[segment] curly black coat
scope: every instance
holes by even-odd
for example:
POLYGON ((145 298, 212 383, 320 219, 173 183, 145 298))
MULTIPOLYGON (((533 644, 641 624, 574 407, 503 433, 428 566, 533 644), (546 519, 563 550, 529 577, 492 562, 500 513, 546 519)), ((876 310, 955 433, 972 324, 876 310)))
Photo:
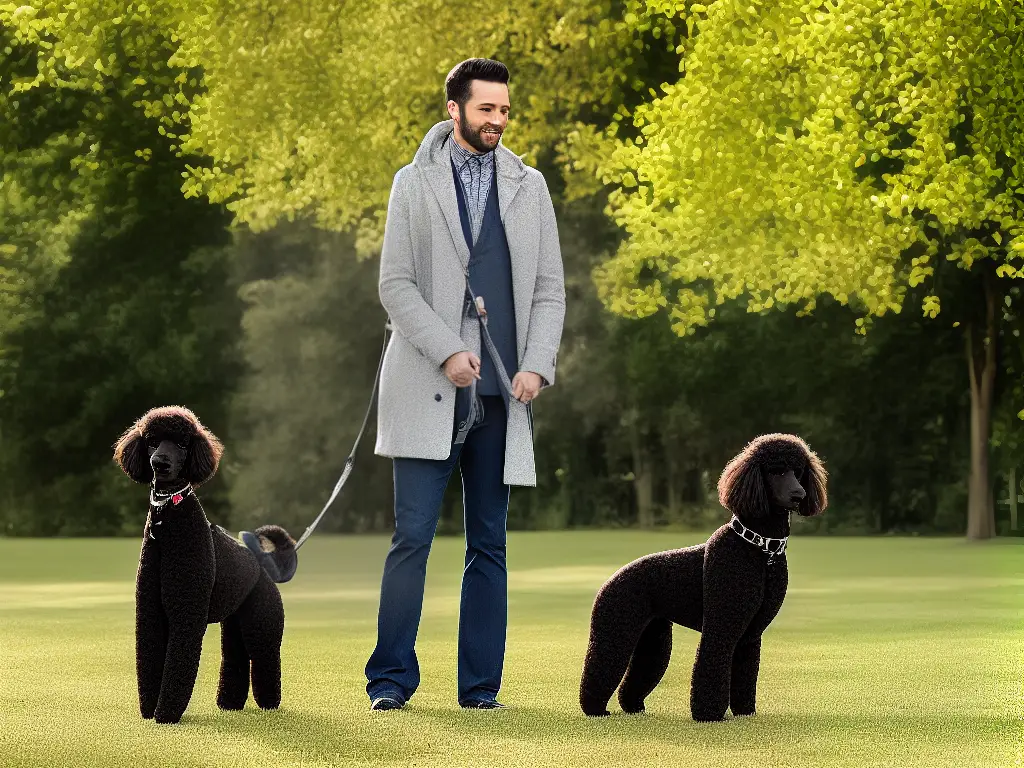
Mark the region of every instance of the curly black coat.
MULTIPOLYGON (((254 700, 263 709, 278 708, 281 698, 281 648, 284 625, 284 608, 279 590, 251 551, 209 521, 192 489, 209 480, 216 472, 223 450, 219 441, 188 409, 174 406, 151 409, 125 432, 115 446, 114 460, 134 482, 152 484, 149 512, 145 526, 136 586, 136 666, 141 716, 162 723, 178 723, 190 700, 198 672, 203 640, 208 623, 221 623, 222 660, 217 702, 222 709, 241 710, 248 698, 250 675, 254 700)), ((266 526, 255 531, 286 555, 294 550, 294 541, 278 526, 266 526)))
MULTIPOLYGON (((644 701, 661 680, 670 661, 673 623, 702 632, 691 680, 691 715, 697 721, 721 721, 730 707, 734 715, 753 715, 761 648, 761 636, 781 608, 787 590, 788 568, 785 554, 771 556, 726 523, 701 545, 647 555, 622 567, 599 589, 592 611, 590 635, 580 686, 580 704, 585 715, 608 715, 606 705, 618 686, 618 703, 627 714, 645 711, 644 701)), ((760 435, 726 465, 718 485, 720 503, 745 526, 763 537, 782 538, 789 536, 791 510, 808 517, 822 513, 827 506, 826 473, 819 459, 799 437, 781 434, 760 435)), ((766 546, 774 552, 778 544, 766 546)))

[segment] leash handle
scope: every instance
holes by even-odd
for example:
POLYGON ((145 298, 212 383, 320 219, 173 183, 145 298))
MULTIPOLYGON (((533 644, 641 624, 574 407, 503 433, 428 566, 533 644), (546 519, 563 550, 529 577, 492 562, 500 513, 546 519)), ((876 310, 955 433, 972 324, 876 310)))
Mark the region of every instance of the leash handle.
MULTIPOLYGON (((482 337, 488 353, 491 357, 500 382, 508 394, 510 400, 517 400, 513 394, 512 384, 508 377, 503 361, 498 353, 488 328, 488 316, 483 296, 479 296, 474 293, 469 282, 468 270, 464 270, 466 279, 466 290, 475 309, 482 331, 482 337)), ((469 413, 466 418, 460 425, 453 443, 457 445, 464 443, 470 430, 480 416, 481 406, 478 402, 476 391, 477 383, 475 379, 471 382, 469 395, 470 403, 469 413)))
POLYGON ((483 297, 475 294, 469 282, 468 275, 468 269, 465 270, 467 291, 473 304, 477 311, 477 316, 482 328, 483 341, 491 358, 498 375, 500 382, 512 400, 517 400, 514 396, 512 390, 512 384, 508 376, 503 362, 490 335, 488 327, 488 316, 484 304, 483 297))

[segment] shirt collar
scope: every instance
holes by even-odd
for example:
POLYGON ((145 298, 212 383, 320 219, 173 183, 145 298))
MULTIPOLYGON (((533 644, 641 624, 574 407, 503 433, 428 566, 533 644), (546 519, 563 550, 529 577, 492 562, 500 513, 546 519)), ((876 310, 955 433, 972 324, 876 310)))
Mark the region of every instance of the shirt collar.
POLYGON ((452 158, 455 163, 457 168, 462 168, 468 162, 470 158, 478 158, 481 164, 489 165, 493 162, 494 156, 494 150, 482 154, 478 154, 465 149, 454 140, 454 133, 450 141, 452 158))

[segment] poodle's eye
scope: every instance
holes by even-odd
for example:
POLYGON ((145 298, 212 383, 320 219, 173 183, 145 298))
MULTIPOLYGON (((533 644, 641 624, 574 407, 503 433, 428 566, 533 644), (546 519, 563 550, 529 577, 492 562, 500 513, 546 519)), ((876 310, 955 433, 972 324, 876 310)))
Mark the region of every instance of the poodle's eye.
MULTIPOLYGON (((171 440, 177 447, 184 451, 188 449, 189 443, 189 439, 186 437, 172 437, 171 440)), ((150 436, 146 438, 146 445, 152 450, 156 450, 160 445, 162 441, 161 438, 154 436, 150 436)))
POLYGON ((772 466, 768 468, 768 474, 775 476, 781 476, 786 474, 787 470, 785 467, 772 466))

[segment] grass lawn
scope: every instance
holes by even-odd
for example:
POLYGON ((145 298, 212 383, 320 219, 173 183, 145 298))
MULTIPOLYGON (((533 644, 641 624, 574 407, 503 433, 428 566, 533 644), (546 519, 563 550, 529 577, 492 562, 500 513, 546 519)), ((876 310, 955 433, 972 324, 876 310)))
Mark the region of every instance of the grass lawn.
POLYGON ((699 542, 702 535, 634 532, 511 533, 510 537, 510 625, 502 700, 512 708, 497 712, 462 712, 455 703, 456 638, 462 541, 440 537, 433 546, 418 650, 424 682, 405 712, 370 713, 364 691, 363 665, 374 644, 378 585, 388 537, 314 537, 303 549, 297 578, 282 587, 286 609, 283 708, 261 713, 250 701, 243 713, 221 713, 214 704, 219 658, 219 627, 209 628, 196 691, 180 726, 158 726, 138 715, 134 673, 133 583, 139 542, 123 540, 0 540, 0 766, 588 766, 928 766, 1020 766, 1024 760, 1024 542, 1000 541, 974 545, 955 539, 794 538, 790 546, 790 596, 765 636, 755 718, 696 725, 689 716, 689 680, 698 634, 677 627, 673 660, 663 683, 648 700, 649 715, 623 716, 613 701, 611 718, 588 720, 578 710, 577 689, 594 591, 618 566, 643 553, 699 542))

